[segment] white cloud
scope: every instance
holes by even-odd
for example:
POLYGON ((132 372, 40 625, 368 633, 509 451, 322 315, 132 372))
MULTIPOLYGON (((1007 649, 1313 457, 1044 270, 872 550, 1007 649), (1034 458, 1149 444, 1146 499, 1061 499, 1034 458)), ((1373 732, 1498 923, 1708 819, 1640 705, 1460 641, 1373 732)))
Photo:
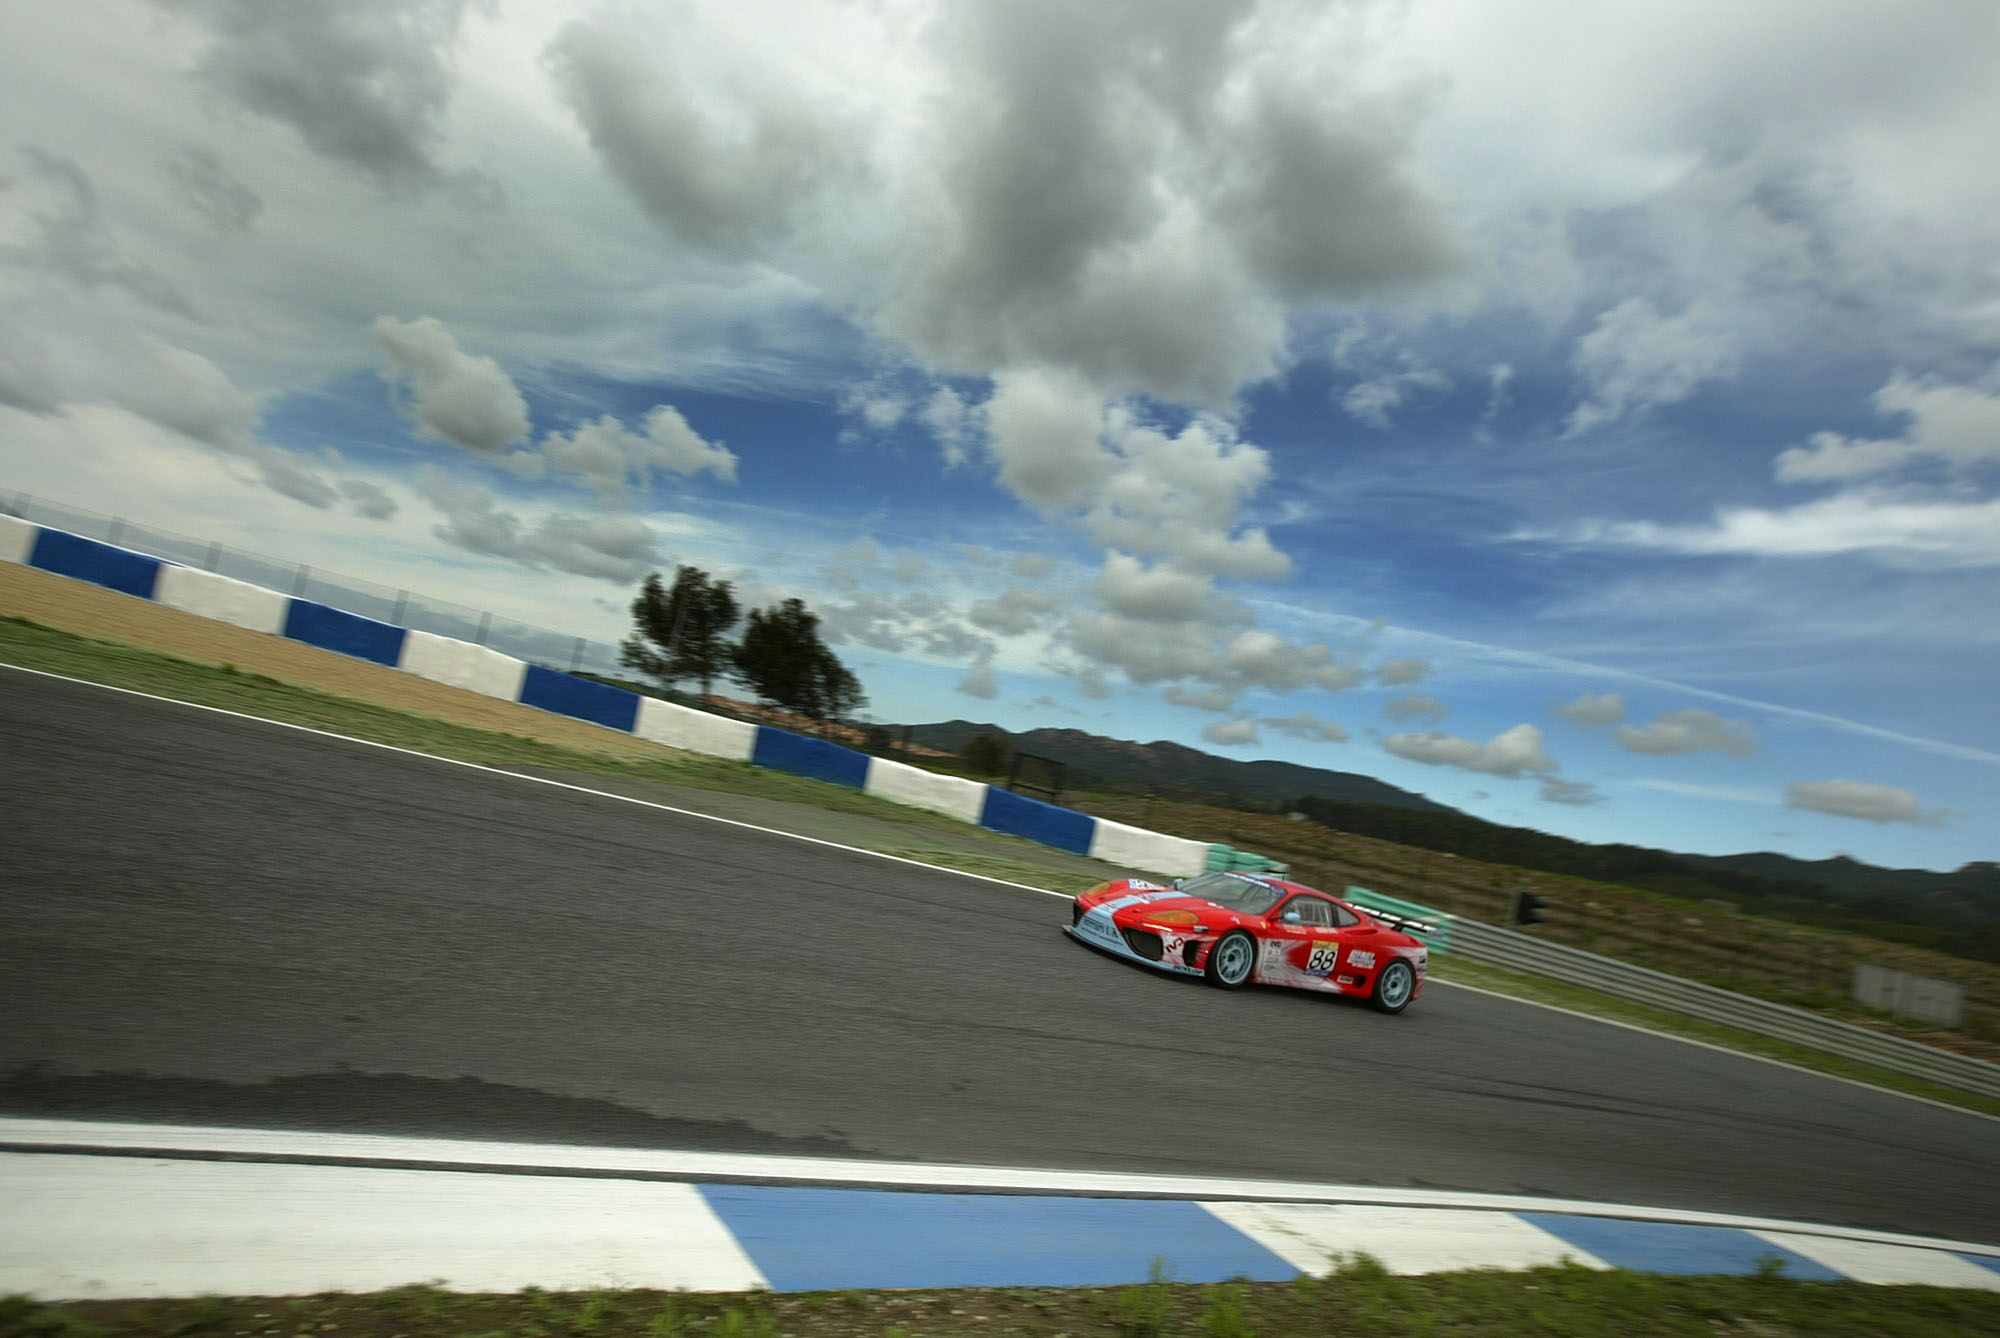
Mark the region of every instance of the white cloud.
POLYGON ((1931 460, 1960 471, 2000 461, 2000 394, 1973 386, 1918 379, 1899 373, 1873 395, 1873 403, 1881 416, 1907 420, 1902 434, 1887 438, 1854 438, 1827 431, 1813 435, 1809 446, 1786 449, 1775 461, 1776 478, 1790 482, 1837 481, 1891 472, 1931 460))
POLYGON ((112 228, 92 177, 74 159, 31 143, 19 147, 28 172, 24 178, 0 177, 0 201, 16 216, 0 236, 0 264, 46 279, 56 279, 86 292, 109 290, 122 293, 145 308, 190 321, 202 319, 203 314, 178 283, 135 253, 112 228))
POLYGON ((0 404, 38 414, 49 414, 61 407, 67 397, 62 375, 44 340, 20 322, 0 312, 0 404))
POLYGON ((1168 8, 1038 5, 948 8, 923 43, 892 58, 938 80, 921 132, 897 137, 888 170, 901 206, 901 272, 879 321, 928 360, 963 373, 1035 365, 1068 365, 1111 394, 1140 390, 1170 401, 1216 404, 1278 367, 1284 347, 1283 303, 1300 298, 1361 292, 1439 272, 1450 257, 1444 222, 1405 167, 1415 103, 1374 94, 1368 80, 1347 76, 1372 58, 1353 15, 1302 6, 1168 8))
POLYGON ((1416 720, 1431 724, 1440 723, 1449 713, 1449 708, 1442 700, 1428 694, 1413 692, 1385 700, 1383 707, 1385 714, 1393 721, 1402 722, 1416 720))
POLYGON ((1290 573, 1290 560, 1273 548, 1263 528, 1237 529, 1243 510, 1270 476, 1270 460, 1265 451, 1239 439, 1232 427, 1221 420, 1198 416, 1174 433, 1148 422, 1128 406, 1114 406, 1104 414, 1104 437, 1116 452, 1117 467, 1093 497, 1084 522, 1091 535, 1104 545, 1140 555, 1165 558, 1185 571, 1246 580, 1273 580, 1290 573))
POLYGON ((1542 801, 1569 806, 1594 806, 1604 802, 1604 797, 1595 785, 1588 782, 1566 780, 1556 776, 1547 776, 1541 780, 1538 793, 1542 801))
POLYGON ((980 413, 951 387, 938 387, 918 412, 918 418, 933 436, 948 467, 964 463, 982 425, 980 413))
POLYGON ((1290 716, 1261 718, 1257 723, 1278 733, 1306 741, 1338 743, 1347 741, 1351 737, 1348 731, 1336 722, 1323 719, 1312 713, 1303 711, 1290 716))
POLYGON ((1890 785, 1843 780, 1801 781, 1787 786, 1784 800, 1788 807, 1883 824, 1903 823, 1921 826, 1940 826, 1947 817, 1942 810, 1925 811, 1912 791, 1890 785))
POLYGON ((684 7, 676 10, 608 9, 568 24, 547 51, 549 69, 604 164, 662 230, 686 245, 732 260, 747 259, 780 244, 841 185, 865 188, 866 126, 853 123, 850 108, 875 101, 865 89, 837 87, 839 51, 807 41, 807 34, 826 26, 825 11, 733 16, 718 10, 684 7), (815 69, 807 49, 825 62, 815 69))
POLYGON ((1382 660, 1376 667, 1378 682, 1384 686, 1402 686, 1422 682, 1430 673, 1433 667, 1429 661, 1415 657, 1382 660))
POLYGON ((1058 607, 1057 600, 1043 592, 1019 587, 1004 590, 997 596, 977 601, 970 606, 967 616, 973 624, 1002 635, 1017 636, 1032 632, 1049 624, 1058 607))
POLYGON ((1191 575, 1158 565, 1149 568, 1137 559, 1113 550, 1108 552, 1095 589, 1106 607, 1119 615, 1143 621, 1183 623, 1200 619, 1213 594, 1208 578, 1191 575))
POLYGON ((1633 787, 1683 797, 1752 805, 1773 805, 1779 802, 1773 791, 1752 787, 1720 785, 1653 778, 1641 778, 1627 782, 1633 787))
POLYGON ((2000 498, 1970 501, 1938 500, 1861 491, 1844 493, 1787 509, 1739 508, 1722 510, 1707 524, 1671 525, 1647 521, 1583 522, 1552 531, 1522 531, 1515 538, 1658 550, 1671 553, 1800 559, 1854 554, 1903 563, 1952 567, 2000 566, 2000 498))
POLYGON ((217 231, 226 234, 253 233, 258 218, 265 210, 265 202, 255 190, 238 178, 212 149, 197 144, 185 144, 165 164, 165 170, 184 204, 206 219, 217 231))
POLYGON ((370 520, 387 520, 393 518, 399 508, 397 502, 378 484, 363 479, 348 479, 341 484, 341 491, 349 499, 358 515, 370 520))
POLYGON ((815 603, 830 643, 838 645, 850 640, 891 654, 917 656, 953 663, 969 661, 989 666, 998 648, 992 640, 968 628, 948 602, 926 591, 903 591, 893 595, 857 589, 841 602, 815 603))
POLYGON ((665 564, 653 531, 636 517, 625 515, 589 517, 559 511, 544 514, 532 526, 515 513, 501 508, 492 493, 478 486, 454 482, 438 470, 427 468, 421 477, 420 492, 443 518, 432 532, 448 544, 471 552, 513 560, 531 568, 550 568, 621 584, 630 584, 665 564))
POLYGON ((202 443, 227 449, 244 449, 259 417, 256 406, 212 361, 149 335, 140 337, 129 349, 123 370, 104 387, 107 400, 202 443))
POLYGON ((1418 367, 1383 374, 1356 383, 1342 395, 1341 404, 1348 414, 1364 424, 1380 429, 1388 429, 1393 414, 1416 392, 1424 390, 1440 390, 1450 387, 1450 379, 1434 368, 1418 367))
POLYGON ((1243 684, 1281 692, 1312 686, 1330 692, 1342 692, 1359 685, 1364 676, 1357 663, 1339 658, 1324 645, 1291 643, 1266 630, 1244 630, 1228 643, 1221 655, 1222 668, 1229 677, 1243 684))
POLYGON ((211 87, 253 112, 288 126, 317 152, 360 169, 391 185, 425 184, 439 175, 432 158, 453 84, 450 50, 465 0, 344 0, 338 5, 270 5, 258 0, 162 0, 164 7, 196 16, 204 23, 208 44, 196 70, 211 87))
POLYGON ((374 322, 373 332, 390 359, 390 384, 404 388, 410 397, 404 406, 422 433, 479 454, 496 455, 527 435, 529 424, 527 405, 511 378, 493 358, 465 353, 441 321, 428 316, 407 322, 383 315, 374 322))
POLYGON ((1633 297, 1601 314, 1595 327, 1578 342, 1573 366, 1590 391, 1569 418, 1568 430, 1575 435, 1617 421, 1648 408, 1685 400, 1704 382, 1734 375, 1742 360, 1736 338, 1723 315, 1699 301, 1675 316, 1663 316, 1647 298, 1633 297))
POLYGON ((1554 713, 1585 727, 1594 727, 1619 723, 1625 717, 1625 704, 1621 694, 1613 693, 1595 694, 1585 693, 1556 707, 1554 713))
POLYGON ((1488 369, 1488 400, 1481 418, 1482 424, 1489 424, 1512 403, 1512 385, 1518 370, 1507 362, 1497 362, 1488 369))
POLYGON ((644 421, 643 432, 633 432, 608 414, 580 425, 568 434, 550 433, 540 441, 540 453, 557 472, 575 477, 604 497, 623 496, 629 489, 648 490, 658 470, 683 477, 706 472, 725 482, 736 481, 738 458, 721 443, 704 440, 675 407, 663 405, 650 410, 644 421))
POLYGON ((1225 746, 1244 746, 1257 744, 1260 740, 1256 722, 1247 718, 1214 722, 1203 729, 1201 736, 1206 741, 1225 746))
POLYGON ((995 378, 994 390, 985 407, 988 449, 998 465, 1000 482, 1023 501, 1046 515, 1057 514, 1088 502, 1114 470, 1117 464, 1100 443, 1105 407, 1102 397, 1077 375, 1049 369, 1007 372, 995 378))
POLYGON ((1544 751, 1541 731, 1533 725, 1523 722, 1483 742, 1440 733, 1397 733, 1383 740, 1382 747, 1392 754, 1423 765, 1445 766, 1500 776, 1551 775, 1557 770, 1557 763, 1544 751))
POLYGON ((1702 708, 1689 708, 1659 716, 1643 725, 1623 725, 1613 735, 1620 746, 1630 751, 1653 755, 1676 755, 1703 752, 1715 752, 1738 757, 1750 756, 1756 749, 1755 738, 1746 722, 1728 719, 1702 708))
POLYGON ((1196 710, 1219 713, 1227 711, 1234 706, 1238 693, 1226 689, 1209 687, 1196 688, 1174 683, 1163 690, 1162 697, 1170 704, 1196 710))
POLYGON ((998 696, 999 689, 997 678, 991 664, 982 662, 973 666, 955 687, 958 692, 981 699, 992 699, 998 696))

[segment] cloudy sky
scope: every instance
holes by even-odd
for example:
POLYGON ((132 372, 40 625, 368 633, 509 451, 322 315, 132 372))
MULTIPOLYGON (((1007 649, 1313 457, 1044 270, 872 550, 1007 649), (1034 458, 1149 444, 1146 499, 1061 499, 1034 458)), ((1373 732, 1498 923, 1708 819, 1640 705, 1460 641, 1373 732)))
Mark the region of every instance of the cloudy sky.
POLYGON ((758 602, 798 593, 823 614, 881 718, 1064 726, 1368 773, 1484 816, 1592 839, 1947 867, 2000 854, 2000 111, 2000 5, 1967 3, 1224 3, 464 3, 460 0, 79 0, 0 13, 0 486, 470 603, 565 632, 615 640, 636 581, 680 561, 722 572, 758 602))

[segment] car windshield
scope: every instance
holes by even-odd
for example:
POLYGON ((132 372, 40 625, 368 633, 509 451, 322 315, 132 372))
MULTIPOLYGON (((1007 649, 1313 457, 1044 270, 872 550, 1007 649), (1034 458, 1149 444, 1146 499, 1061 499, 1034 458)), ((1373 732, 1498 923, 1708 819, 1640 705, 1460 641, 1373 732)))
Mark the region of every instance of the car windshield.
POLYGON ((1266 913, 1284 893, 1260 882, 1229 873, 1209 873, 1183 884, 1180 889, 1184 894, 1202 898, 1234 910, 1253 915, 1266 913))

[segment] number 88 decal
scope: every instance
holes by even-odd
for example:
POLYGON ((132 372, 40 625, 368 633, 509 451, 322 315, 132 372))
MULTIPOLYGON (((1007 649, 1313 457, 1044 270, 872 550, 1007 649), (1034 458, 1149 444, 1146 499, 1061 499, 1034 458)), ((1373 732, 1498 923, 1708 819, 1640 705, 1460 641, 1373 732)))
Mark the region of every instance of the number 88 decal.
POLYGON ((1338 960, 1339 946, 1337 942, 1313 942, 1305 970, 1312 973, 1329 973, 1334 970, 1338 960))

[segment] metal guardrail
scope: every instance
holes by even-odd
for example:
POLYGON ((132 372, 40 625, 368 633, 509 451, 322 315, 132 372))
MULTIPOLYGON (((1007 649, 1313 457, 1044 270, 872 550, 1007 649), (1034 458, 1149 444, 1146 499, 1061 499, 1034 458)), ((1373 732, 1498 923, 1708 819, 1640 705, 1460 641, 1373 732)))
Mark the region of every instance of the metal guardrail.
POLYGON ((1657 1009, 1797 1044, 1825 1053, 2000 1100, 2000 1065, 1926 1046, 1813 1013, 1677 977, 1568 946, 1546 942, 1523 933, 1457 917, 1448 917, 1452 926, 1451 951, 1465 960, 1576 985, 1657 1009))

